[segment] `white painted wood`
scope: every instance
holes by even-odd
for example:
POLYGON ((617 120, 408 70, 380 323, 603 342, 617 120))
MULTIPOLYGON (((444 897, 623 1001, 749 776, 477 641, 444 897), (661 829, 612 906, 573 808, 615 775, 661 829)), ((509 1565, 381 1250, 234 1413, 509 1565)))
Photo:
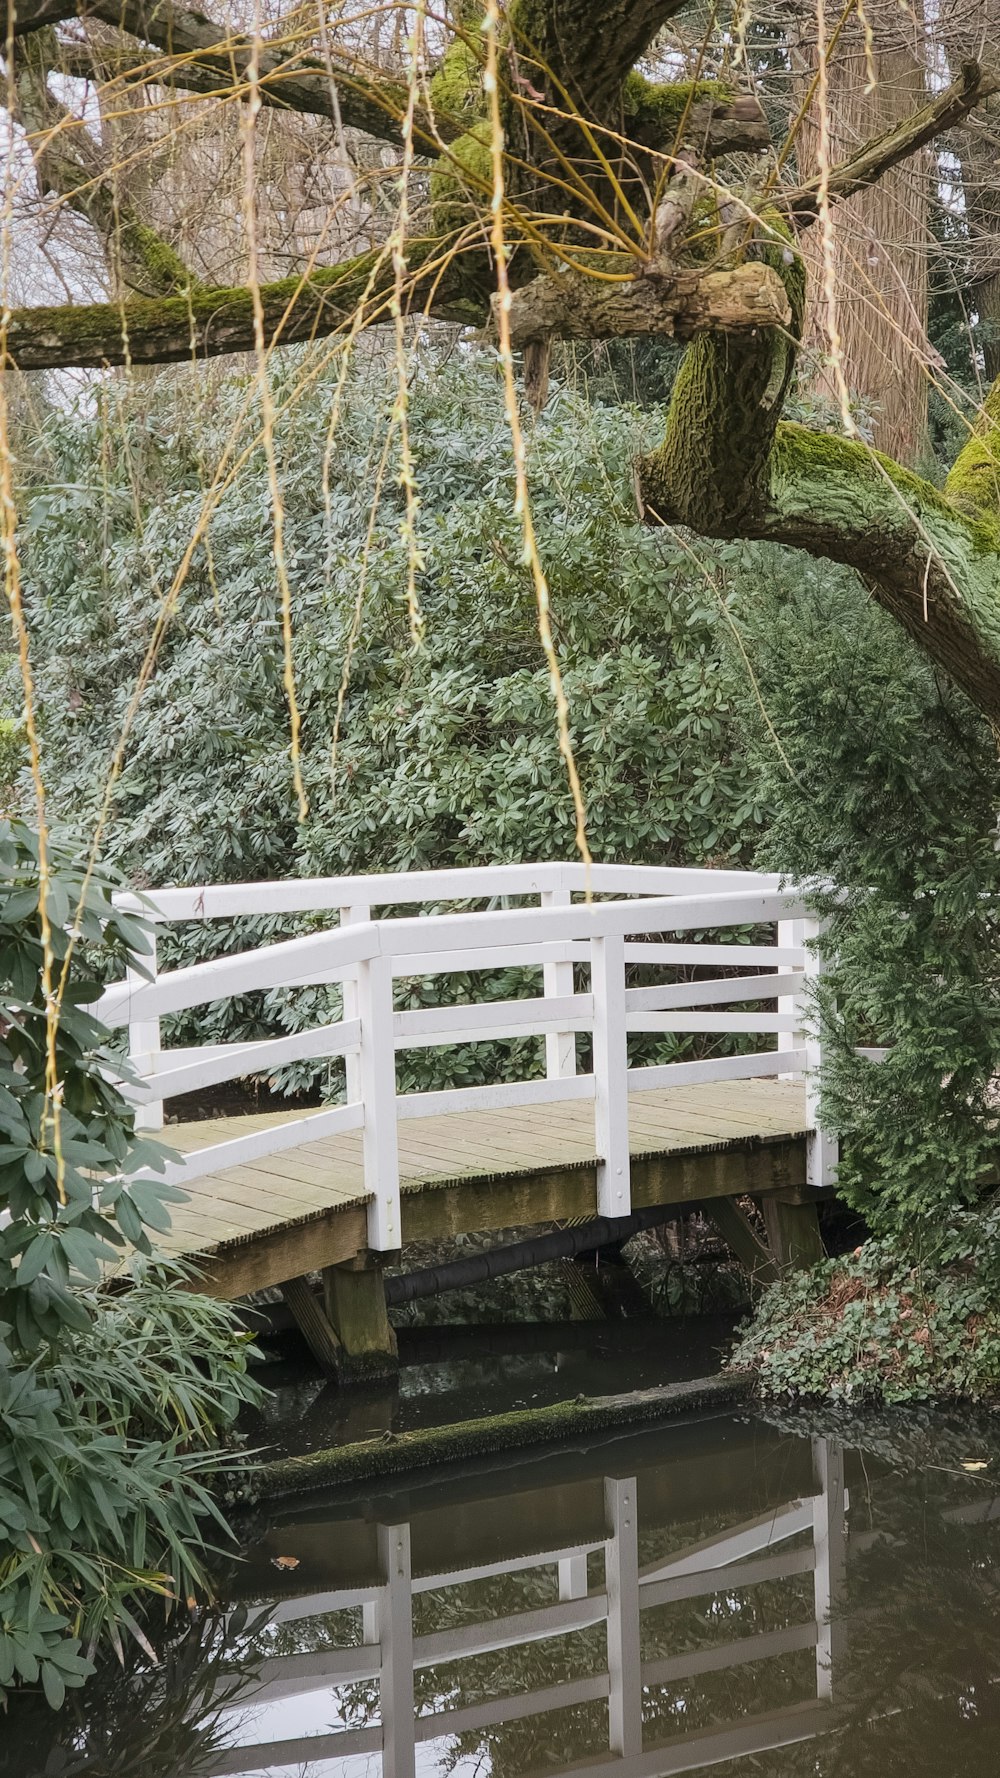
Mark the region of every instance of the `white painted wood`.
POLYGON ((132 1176, 138 1180, 160 1181, 182 1187, 196 1179, 219 1172, 361 1127, 363 1119, 363 1107, 355 1105, 333 1107, 311 1112, 301 1117, 202 1148, 167 1164, 161 1173, 144 1168, 132 1176))
POLYGON ((609 1745, 612 1753, 627 1757, 642 1753, 642 1688, 638 1562, 638 1524, 636 1480, 607 1477, 604 1484, 606 1518, 609 1534, 605 1548, 607 1612, 607 1656, 609 1679, 609 1745))
POLYGON ((800 1072, 805 1066, 806 1050, 781 1053, 774 1051, 742 1055, 724 1056, 697 1061, 659 1065, 630 1069, 628 1073, 628 1086, 630 1091, 656 1090, 705 1082, 774 1076, 794 1065, 800 1072))
POLYGON ((709 1013, 692 1011, 673 1013, 640 1013, 628 1016, 627 1029, 631 1032, 752 1033, 792 1033, 798 1030, 797 1019, 791 1015, 764 1012, 742 1013, 731 1012, 709 1013))
POLYGON ((624 946, 622 936, 595 937, 591 944, 591 968, 593 1007, 593 1059, 596 1151, 598 1156, 597 1201, 599 1214, 610 1216, 628 1215, 631 1205, 624 946))
POLYGON ((558 1584, 560 1601, 576 1600, 586 1597, 588 1592, 588 1565, 586 1552, 579 1552, 558 1561, 558 1584))
POLYGON ((520 1036, 554 1031, 563 1020, 571 1030, 589 1030, 593 1015, 593 998, 589 995, 574 995, 550 1001, 541 998, 414 1009, 396 1013, 393 1018, 396 1049, 462 1042, 492 1041, 501 1036, 520 1036))
MULTIPOLYGON (((130 1095, 143 1108, 167 1097, 305 1058, 344 1053, 348 1063, 349 1105, 220 1144, 173 1164, 168 1176, 182 1181, 295 1147, 333 1129, 363 1127, 371 1244, 383 1252, 398 1247, 400 1235, 396 1119, 536 1104, 594 1100, 600 1207, 605 1214, 626 1214, 629 1207, 628 1091, 801 1072, 812 1055, 796 989, 807 975, 802 903, 774 875, 597 865, 590 887, 616 901, 572 901, 588 882, 582 864, 501 867, 162 892, 153 900, 162 919, 209 919, 233 914, 338 909, 341 926, 167 973, 148 986, 131 978, 106 990, 95 1010, 100 1018, 131 1025, 132 1051, 146 1079, 130 1095), (157 1021, 164 1015, 231 995, 322 981, 342 981, 348 1017, 334 1025, 256 1043, 161 1051, 157 1021), (546 1042, 546 1079, 396 1098, 393 1049, 515 1038, 536 1034, 546 1042), (513 960, 540 971, 545 994, 530 999, 392 1012, 393 974, 493 971, 513 960), (627 1031, 772 1033, 782 1046, 762 1053, 628 1070, 627 1031), (666 965, 744 966, 753 975, 625 989, 625 958, 666 965), (783 942, 773 946, 659 940, 659 934, 777 921, 783 942), (493 901, 486 910, 370 920, 373 905, 450 899, 493 901), (575 1035, 593 1030, 595 1074, 576 1074, 575 1035), (586 957, 592 969, 592 993, 573 993, 573 965, 586 957), (777 1013, 736 1010, 753 998, 780 1002, 777 1013), (496 907, 497 899, 540 898, 542 906, 496 907)), ((829 1177, 829 1142, 817 1132, 809 1143, 817 1183, 829 1177)))
MULTIPOLYGON (((577 1074, 575 1028, 566 1027, 560 1030, 545 1032, 546 1076, 551 1079, 567 1078, 577 1074)), ((572 960, 550 962, 543 965, 543 981, 545 998, 560 1002, 574 995, 574 973, 572 960)), ((543 890, 540 901, 542 907, 571 907, 570 890, 543 890)))
POLYGON ((814 1586, 814 1612, 817 1625, 816 1668, 817 1696, 827 1699, 833 1698, 835 1678, 845 1647, 845 1629, 841 1613, 846 1577, 846 1549, 845 1520, 847 1507, 843 1451, 823 1438, 812 1440, 814 1470, 818 1491, 813 1500, 814 1515, 813 1542, 815 1553, 814 1586))
POLYGON ((645 1566, 640 1574, 643 1582, 669 1578, 725 1566, 770 1547, 813 1527, 813 1500, 796 1500, 777 1510, 772 1510, 722 1534, 710 1537, 663 1561, 645 1566))
POLYGON ((408 1523, 377 1527, 378 1550, 385 1581, 378 1600, 379 1641, 381 1650, 380 1689, 380 1711, 382 1726, 382 1778, 415 1778, 414 1695, 414 1643, 412 1621, 410 1534, 408 1523))
POLYGON ((533 908, 391 920, 308 935, 170 972, 153 984, 136 987, 126 981, 108 988, 94 1007, 95 1015, 111 1026, 156 1016, 257 989, 287 986, 345 975, 350 967, 375 954, 400 961, 426 950, 430 937, 440 956, 471 947, 479 953, 481 969, 495 968, 494 952, 500 948, 573 936, 587 940, 633 934, 639 921, 650 930, 680 930, 773 922, 798 906, 790 894, 744 892, 646 900, 583 904, 570 908, 533 908))
MULTIPOLYGON (((800 978, 795 971, 775 971, 769 974, 756 974, 745 977, 693 981, 649 987, 626 989, 626 1003, 629 1016, 642 1012, 663 1011, 715 1004, 729 1005, 749 1000, 769 1000, 779 998, 783 991, 795 986, 800 978)), ((794 1008, 785 1008, 779 1000, 778 1010, 794 1011, 794 1008)))
POLYGON ((149 1019, 238 994, 263 989, 284 987, 316 980, 321 971, 330 971, 329 979, 342 974, 364 957, 375 953, 378 947, 378 929, 374 925, 341 932, 337 930, 286 940, 245 953, 218 958, 161 975, 155 983, 134 986, 126 980, 109 986, 92 1008, 95 1017, 113 1028, 136 1019, 149 1019))
MULTIPOLYGON (((767 1716, 744 1717, 740 1721, 672 1739, 668 1746, 655 1747, 625 1760, 613 1755, 608 1761, 594 1760, 577 1769, 578 1778, 676 1778, 680 1774, 739 1760, 814 1738, 834 1728, 828 1704, 811 1701, 788 1706, 767 1716)), ((565 1770, 562 1778, 571 1778, 565 1770)))
POLYGON ((816 1558, 812 1546, 744 1561, 724 1568, 712 1568, 697 1573, 656 1581, 640 1581, 640 1594, 642 1609, 674 1603, 723 1591, 731 1591, 814 1571, 816 1558))
POLYGON ((818 1625, 813 1621, 745 1638, 739 1641, 706 1648, 642 1664, 642 1681, 644 1686, 672 1685, 686 1679, 779 1657, 816 1646, 818 1625))
POLYGON ((810 1133, 807 1143, 806 1170, 807 1183, 817 1189, 835 1185, 839 1156, 839 1145, 835 1135, 822 1129, 819 1120, 819 1080, 822 1063, 821 1042, 817 1031, 811 989, 815 988, 824 965, 823 950, 824 924, 814 919, 803 921, 805 949, 803 998, 805 1010, 803 1035, 806 1049, 806 1099, 810 1133))
MULTIPOLYGON (((125 890, 115 896, 115 904, 128 911, 143 912, 169 922, 202 921, 226 917, 333 910, 356 902, 379 906, 487 899, 500 895, 529 897, 551 890, 586 892, 588 870, 582 863, 568 862, 493 865, 353 876, 280 880, 238 885, 212 885, 156 890, 140 896, 125 890)), ((594 863, 589 869, 592 893, 634 895, 692 894, 757 887, 780 888, 778 874, 704 868, 642 866, 594 863)))
MULTIPOLYGON (((469 1584, 474 1581, 526 1571, 533 1568, 554 1565, 561 1569, 564 1562, 574 1562, 582 1558, 585 1562, 588 1554, 604 1548, 603 1539, 562 1550, 530 1554, 489 1563, 482 1566, 448 1570, 432 1575, 414 1577, 412 1583, 414 1593, 433 1591, 446 1587, 469 1584)), ((585 1596, 585 1587, 583 1593, 572 1597, 585 1596)))
POLYGON ((204 1050, 162 1051, 151 1059, 148 1084, 140 1091, 143 1096, 155 1093, 167 1098, 232 1079, 239 1079, 295 1061, 344 1054, 358 1048, 360 1040, 360 1022, 356 1019, 292 1034, 286 1037, 244 1044, 206 1046, 204 1050))
MULTIPOLYGON (((561 1682, 546 1688, 422 1716, 417 1719, 416 1738, 418 1743, 477 1730, 598 1701, 608 1695, 608 1674, 596 1674, 591 1677, 561 1682)), ((558 1767, 550 1778, 561 1778, 558 1767)), ((342 1778, 339 1773, 330 1778, 342 1778)))
POLYGON ((493 1110, 530 1105, 593 1099, 595 1090, 593 1074, 587 1074, 563 1080, 542 1080, 485 1085, 400 1096, 397 1100, 397 1117, 401 1120, 473 1110, 493 1110))
MULTIPOLYGON (((360 1102, 362 1091, 360 1054, 346 1053, 345 1059, 346 1099, 350 1102, 360 1102)), ((343 1018, 345 1022, 358 1018, 359 992, 356 970, 345 975, 342 982, 343 1018)), ((368 903, 360 902, 342 906, 339 911, 340 927, 366 925, 371 919, 371 908, 368 903)))
MULTIPOLYGON (((779 922, 777 928, 778 946, 800 950, 802 961, 795 971, 787 993, 779 1000, 778 1011, 796 1018, 797 1022, 796 1030, 779 1032, 777 1047, 779 1051, 793 1050, 803 1046, 802 1024, 805 951, 804 946, 804 922, 800 919, 779 922)), ((790 1079, 794 1076, 785 1074, 779 1078, 790 1079)))
POLYGON ((802 967, 803 955, 801 950, 786 946, 777 946, 729 944, 691 940, 677 943, 648 940, 626 941, 626 962, 654 965, 685 966, 689 965, 702 966, 796 969, 802 967))
POLYGON ((393 1251, 401 1247, 401 1220, 391 971, 384 956, 376 956, 361 961, 358 972, 358 991, 361 1026, 360 1083, 363 1106, 363 1143, 365 1184, 369 1193, 368 1224, 369 1246, 376 1251, 393 1251))
MULTIPOLYGON (((160 1019, 154 1016, 130 1022, 128 1028, 128 1051, 134 1069, 143 1074, 148 1070, 142 1067, 142 1060, 160 1050, 161 1044, 160 1019)), ((135 1125, 138 1131, 154 1131, 162 1129, 164 1120, 163 1097, 141 1097, 137 1093, 132 1101, 136 1104, 135 1125)), ((157 940, 155 929, 151 935, 151 949, 147 957, 147 966, 155 983, 157 975, 157 940)), ((144 984, 145 977, 131 967, 127 973, 127 981, 133 990, 144 984)))
POLYGON ((605 1592, 582 1599, 550 1605, 475 1624, 466 1624, 459 1629, 431 1633, 417 1638, 414 1647, 414 1661, 417 1666, 427 1666, 478 1654, 496 1652, 527 1643, 576 1632, 604 1622, 607 1614, 607 1602, 605 1592))

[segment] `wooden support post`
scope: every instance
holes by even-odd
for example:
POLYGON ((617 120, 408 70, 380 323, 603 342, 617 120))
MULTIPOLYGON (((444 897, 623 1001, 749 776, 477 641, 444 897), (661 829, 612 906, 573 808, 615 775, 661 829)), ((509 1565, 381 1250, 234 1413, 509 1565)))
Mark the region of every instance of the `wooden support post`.
POLYGON ((752 1289, 775 1282, 780 1275, 779 1266, 773 1254, 759 1237, 734 1198, 724 1197, 709 1201, 702 1207, 723 1239, 743 1265, 748 1275, 752 1289))
POLYGON ((833 1697, 835 1672, 845 1648, 845 1632, 841 1617, 847 1563, 845 1525, 847 1502, 844 1480, 843 1451, 825 1439, 813 1439, 813 1461, 818 1492, 814 1497, 814 1604, 817 1627, 816 1667, 817 1696, 828 1699, 833 1697))
MULTIPOLYGON (((574 1032, 547 1032, 545 1038, 546 1078, 566 1078, 576 1075, 576 1040, 574 1032)), ((546 998, 561 998, 574 994, 574 974, 572 961, 547 963, 543 965, 543 985, 546 998)), ((571 892, 566 890, 541 891, 540 902, 542 907, 560 906, 568 908, 571 904, 571 892)))
POLYGON ((624 938, 618 935, 591 939, 591 969, 594 1010, 593 1045, 593 1068, 595 1084, 595 1138, 598 1157, 597 1202, 599 1214, 618 1217, 629 1214, 631 1206, 624 938))
MULTIPOLYGON (((814 1188, 825 1188, 835 1183, 839 1154, 839 1146, 836 1136, 822 1129, 819 1122, 819 1077, 822 1061, 821 1046, 817 1032, 807 1026, 802 1035, 807 1054, 806 1071, 806 1104, 808 1125, 806 1177, 808 1185, 814 1188)), ((814 991, 824 963, 822 948, 824 924, 817 920, 804 921, 805 963, 805 985, 814 991)), ((806 1001, 807 1008, 813 1003, 811 998, 806 1001)))
POLYGON ((327 1374, 337 1377, 341 1374, 343 1351, 321 1301, 310 1287, 306 1277, 300 1276, 281 1283, 282 1296, 315 1359, 327 1374))
POLYGON ((558 1565, 558 1577, 559 1601, 564 1602, 587 1597, 589 1589, 587 1554, 583 1552, 559 1559, 558 1565))
POLYGON ((378 1637, 380 1648, 380 1711, 382 1726, 382 1778, 415 1778, 415 1747, 410 1525, 378 1526, 377 1539, 384 1580, 377 1599, 378 1637))
POLYGON ((397 1372, 398 1364, 396 1336, 388 1317, 381 1263, 373 1253, 358 1254, 354 1260, 324 1268, 322 1275, 325 1312, 341 1349, 341 1375, 354 1381, 397 1372))
POLYGON ((783 1270, 804 1268, 816 1263, 826 1257, 819 1226, 817 1206, 814 1202, 795 1203, 779 1197, 765 1197, 762 1201, 770 1251, 776 1264, 783 1270))

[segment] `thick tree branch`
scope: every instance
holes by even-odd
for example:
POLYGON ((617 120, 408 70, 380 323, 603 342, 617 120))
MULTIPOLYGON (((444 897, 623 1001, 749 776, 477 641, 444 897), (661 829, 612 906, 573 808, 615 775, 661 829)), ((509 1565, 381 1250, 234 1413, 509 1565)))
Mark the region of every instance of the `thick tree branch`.
POLYGON ((649 271, 627 282, 610 282, 566 269, 538 277, 513 293, 510 312, 512 342, 517 349, 549 338, 586 339, 660 335, 687 338, 705 331, 745 332, 770 327, 788 327, 792 313, 782 280, 768 265, 748 262, 730 269, 678 268, 649 271))
MULTIPOLYGON (((133 299, 126 302, 13 310, 6 336, 7 362, 24 371, 68 367, 96 368, 124 364, 165 364, 252 350, 255 344, 252 299, 248 289, 198 289, 185 296, 155 300, 133 299)), ((321 268, 304 278, 292 277, 261 287, 266 346, 285 345, 330 335, 351 322, 360 306, 366 325, 388 320, 395 286, 390 255, 384 251, 372 251, 333 268, 321 268)), ((405 291, 410 308, 419 313, 426 302, 434 316, 466 324, 483 322, 488 314, 488 297, 478 280, 482 267, 481 255, 467 261, 453 255, 440 240, 433 238, 408 243, 409 274, 405 291)))
POLYGON ((15 57, 15 94, 18 117, 26 133, 40 187, 54 191, 94 227, 104 244, 109 262, 132 291, 144 295, 175 295, 195 286, 196 281, 171 244, 144 220, 117 186, 109 158, 87 128, 54 98, 47 80, 59 57, 54 31, 49 27, 20 40, 15 57))
MULTIPOLYGON (((408 98, 407 83, 366 68, 356 59, 333 53, 330 68, 314 52, 287 46, 277 50, 265 47, 259 53, 260 98, 266 104, 335 120, 338 107, 342 124, 399 144, 408 98)), ((80 9, 158 49, 173 62, 172 82, 204 92, 230 89, 245 78, 253 53, 253 38, 227 30, 202 14, 171 4, 169 0, 85 0, 80 9)), ((453 141, 467 129, 467 120, 442 114, 433 118, 422 104, 416 105, 414 135, 422 151, 437 153, 439 141, 453 141)), ((160 72, 147 78, 161 80, 160 72)))
MULTIPOLYGON (((830 170, 829 194, 832 201, 841 201, 877 183, 883 175, 948 130, 965 121, 973 109, 1000 90, 1000 76, 972 61, 963 64, 961 75, 948 88, 910 118, 864 145, 855 155, 830 170)), ((817 220, 819 208, 820 178, 816 178, 776 197, 775 207, 804 227, 817 220)))
POLYGON ((0 29, 4 43, 12 36, 16 38, 26 36, 49 25, 54 25, 73 15, 75 8, 66 5, 66 0, 3 0, 0 4, 0 29))
MULTIPOLYGON (((246 97, 247 40, 241 39, 241 67, 235 69, 218 31, 215 51, 182 51, 173 35, 175 53, 156 56, 126 47, 96 55, 85 43, 70 40, 60 44, 59 71, 72 77, 105 83, 120 81, 178 89, 214 97, 246 97)), ((688 109, 684 136, 712 157, 735 152, 758 152, 771 143, 764 112, 754 99, 731 94, 707 81, 688 109)), ((333 65, 341 123, 384 140, 400 142, 400 121, 406 109, 407 91, 403 83, 337 58, 333 65)), ((330 78, 325 68, 314 72, 307 59, 299 58, 262 68, 259 89, 262 104, 335 120, 330 78)), ((664 101, 671 88, 657 86, 637 76, 630 86, 623 121, 625 134, 643 147, 661 152, 672 147, 681 109, 676 96, 670 106, 664 101)), ((470 118, 436 104, 432 115, 418 103, 414 119, 419 152, 432 160, 468 130, 470 118)), ((521 92, 519 102, 530 112, 532 101, 521 92)), ((101 16, 108 19, 121 8, 109 7, 101 16)))

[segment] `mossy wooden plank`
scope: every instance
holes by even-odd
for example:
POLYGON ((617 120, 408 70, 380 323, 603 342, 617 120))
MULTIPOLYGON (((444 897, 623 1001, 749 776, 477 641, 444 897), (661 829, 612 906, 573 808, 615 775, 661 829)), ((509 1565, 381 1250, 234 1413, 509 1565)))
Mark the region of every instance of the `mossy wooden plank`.
MULTIPOLYGON (((451 1113, 399 1125, 404 1241, 592 1216, 597 1204, 593 1105, 588 1101, 451 1113)), ((366 1245, 361 1134, 353 1130, 192 1181, 189 1203, 178 1207, 171 1242, 172 1251, 212 1252, 213 1292, 233 1295, 339 1263, 366 1245)), ((804 1091, 800 1082, 761 1081, 713 1083, 630 1094, 633 1200, 638 1205, 795 1190, 805 1181, 804 1091)), ((274 1126, 302 1116, 299 1110, 178 1126, 178 1147, 227 1139, 248 1129, 274 1126)))
POLYGON ((237 1298, 256 1290, 273 1287, 293 1277, 350 1259, 367 1244, 367 1219, 363 1205, 343 1205, 307 1222, 281 1224, 263 1235, 202 1259, 204 1275, 199 1287, 214 1297, 237 1298))

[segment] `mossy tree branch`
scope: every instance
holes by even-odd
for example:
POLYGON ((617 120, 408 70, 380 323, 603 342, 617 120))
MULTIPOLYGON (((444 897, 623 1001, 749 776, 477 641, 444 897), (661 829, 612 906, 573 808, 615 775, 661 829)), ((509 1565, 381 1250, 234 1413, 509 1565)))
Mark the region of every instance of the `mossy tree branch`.
MULTIPOLYGON (((135 298, 126 302, 17 309, 11 312, 6 334, 7 362, 23 371, 70 367, 96 368, 126 364, 167 364, 252 350, 255 342, 252 297, 247 287, 195 289, 185 295, 155 300, 135 298)), ((394 281, 390 255, 377 249, 337 265, 261 286, 265 343, 268 348, 328 336, 351 322, 359 308, 367 325, 389 320, 394 281)), ((433 236, 408 242, 407 300, 414 313, 426 306, 436 317, 465 324, 480 324, 488 315, 488 288, 484 285, 482 256, 454 256, 447 242, 433 236)))
POLYGON ((92 225, 104 243, 108 261, 129 288, 140 295, 177 295, 196 287, 196 280, 172 245, 140 216, 123 192, 118 190, 110 159, 86 127, 60 104, 48 86, 49 75, 59 67, 59 49, 53 27, 47 25, 19 41, 14 60, 16 110, 33 154, 35 173, 41 188, 55 192, 92 225))
MULTIPOLYGON (((1000 76, 972 61, 965 63, 958 78, 910 118, 862 146, 858 152, 830 171, 829 191, 832 202, 845 199, 876 184, 885 174, 942 134, 965 121, 974 109, 1000 90, 1000 76)), ((821 180, 817 177, 779 197, 778 208, 800 226, 808 226, 818 218, 821 180)))
MULTIPOLYGON (((855 439, 817 433, 781 420, 781 408, 795 360, 804 300, 802 262, 782 241, 776 216, 771 218, 750 251, 762 252, 785 280, 794 319, 790 330, 767 329, 737 338, 705 335, 689 348, 675 383, 662 445, 639 465, 638 484, 645 517, 652 523, 680 524, 709 537, 763 540, 801 549, 856 569, 878 600, 995 725, 1000 726, 1000 383, 992 391, 942 490, 855 439)), ((846 196, 856 187, 846 178, 835 184, 834 195, 846 196)), ((983 85, 967 80, 967 90, 984 91, 983 85)))

